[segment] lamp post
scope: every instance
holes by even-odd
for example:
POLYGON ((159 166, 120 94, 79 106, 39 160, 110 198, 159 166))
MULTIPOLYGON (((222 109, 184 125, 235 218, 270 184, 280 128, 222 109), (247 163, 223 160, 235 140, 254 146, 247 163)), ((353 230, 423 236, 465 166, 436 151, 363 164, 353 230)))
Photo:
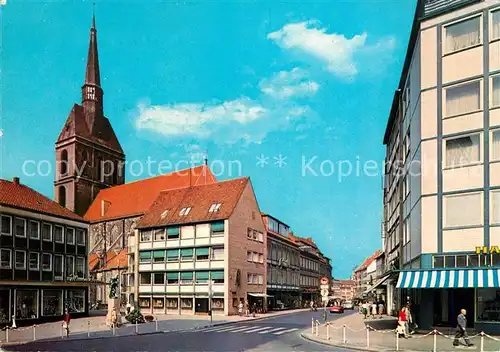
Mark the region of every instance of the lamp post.
POLYGON ((211 327, 213 324, 212 307, 212 288, 213 280, 209 280, 209 288, 208 297, 209 301, 208 303, 209 307, 210 325, 211 327))

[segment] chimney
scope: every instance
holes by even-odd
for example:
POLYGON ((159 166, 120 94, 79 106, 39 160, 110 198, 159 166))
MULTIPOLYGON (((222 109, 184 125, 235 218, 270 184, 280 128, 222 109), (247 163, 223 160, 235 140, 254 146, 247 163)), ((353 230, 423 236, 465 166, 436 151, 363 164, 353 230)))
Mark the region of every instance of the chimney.
POLYGON ((14 177, 13 179, 13 183, 17 185, 21 184, 20 183, 20 181, 19 177, 14 177))

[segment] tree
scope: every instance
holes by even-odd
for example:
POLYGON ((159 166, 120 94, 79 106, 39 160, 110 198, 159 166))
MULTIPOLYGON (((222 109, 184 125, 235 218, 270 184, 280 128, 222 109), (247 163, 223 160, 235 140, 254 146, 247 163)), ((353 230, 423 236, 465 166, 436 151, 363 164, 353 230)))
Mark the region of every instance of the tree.
POLYGON ((140 313, 140 308, 136 305, 133 310, 131 310, 129 314, 125 316, 125 319, 129 322, 133 324, 138 323, 144 323, 145 321, 143 316, 141 312, 140 313))

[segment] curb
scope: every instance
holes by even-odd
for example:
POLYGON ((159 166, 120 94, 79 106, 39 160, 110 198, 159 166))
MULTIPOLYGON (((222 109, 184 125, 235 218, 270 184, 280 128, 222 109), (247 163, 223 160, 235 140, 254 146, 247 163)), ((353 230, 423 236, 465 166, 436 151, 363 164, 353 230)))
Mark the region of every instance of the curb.
MULTIPOLYGON (((323 345, 328 346, 358 351, 380 352, 385 352, 394 351, 392 350, 384 350, 368 348, 367 347, 355 346, 347 345, 339 343, 339 344, 327 342, 321 339, 316 339, 306 335, 306 333, 301 333, 300 335, 303 339, 323 345)), ((401 350, 399 351, 405 352, 405 350, 401 350)))

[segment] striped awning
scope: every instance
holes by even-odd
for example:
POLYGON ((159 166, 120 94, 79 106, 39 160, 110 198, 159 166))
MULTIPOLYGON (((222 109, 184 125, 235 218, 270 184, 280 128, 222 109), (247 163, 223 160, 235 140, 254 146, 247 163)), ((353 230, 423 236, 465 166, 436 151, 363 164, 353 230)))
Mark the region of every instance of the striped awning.
POLYGON ((397 288, 500 288, 500 269, 457 269, 455 270, 431 270, 409 271, 404 271, 400 272, 397 284, 397 288))

